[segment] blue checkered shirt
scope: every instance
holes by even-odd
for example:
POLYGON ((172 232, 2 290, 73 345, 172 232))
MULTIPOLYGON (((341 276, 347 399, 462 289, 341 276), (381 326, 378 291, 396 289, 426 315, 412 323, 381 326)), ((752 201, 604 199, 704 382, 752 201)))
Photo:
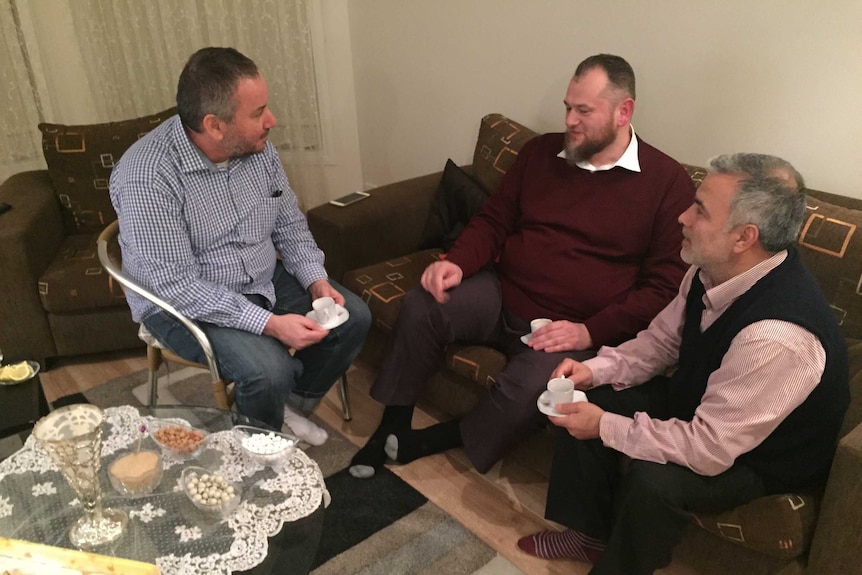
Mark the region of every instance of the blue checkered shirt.
MULTIPOLYGON (((272 304, 276 301, 272 279, 279 252, 285 269, 306 288, 313 282, 326 277, 323 254, 312 237, 273 145, 268 142, 263 152, 229 160, 228 166, 220 168, 209 161, 189 139, 176 115, 133 144, 113 169, 110 182, 110 198, 118 215, 124 273, 172 305, 189 318, 261 334, 271 312, 249 302, 242 294, 261 294, 272 304)), ((133 293, 126 294, 134 320, 139 322, 159 310, 152 304, 133 293)))

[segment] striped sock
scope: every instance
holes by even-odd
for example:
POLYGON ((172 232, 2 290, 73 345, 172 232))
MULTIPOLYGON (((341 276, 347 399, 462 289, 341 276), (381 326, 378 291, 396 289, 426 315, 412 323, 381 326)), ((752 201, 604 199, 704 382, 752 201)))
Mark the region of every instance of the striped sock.
POLYGON ((592 564, 597 562, 605 550, 605 542, 586 535, 572 529, 568 529, 562 532, 549 530, 539 532, 523 538, 518 541, 518 546, 528 554, 545 559, 572 559, 592 564))

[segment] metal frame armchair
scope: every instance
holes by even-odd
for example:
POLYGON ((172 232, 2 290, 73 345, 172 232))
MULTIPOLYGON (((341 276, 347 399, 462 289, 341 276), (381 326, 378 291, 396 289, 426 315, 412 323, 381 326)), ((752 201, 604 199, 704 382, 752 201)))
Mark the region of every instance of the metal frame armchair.
MULTIPOLYGON (((109 244, 117 241, 119 232, 119 221, 114 221, 101 232, 97 240, 98 257, 102 266, 114 280, 118 282, 124 290, 129 290, 143 297, 182 323, 195 338, 206 356, 207 364, 188 361, 167 349, 150 334, 142 324, 138 335, 147 345, 148 366, 150 387, 149 392, 149 405, 156 405, 158 398, 157 389, 158 371, 163 361, 167 361, 209 370, 212 381, 212 388, 218 408, 229 410, 234 402, 234 392, 232 383, 227 382, 221 377, 212 347, 205 333, 191 320, 184 316, 170 304, 128 278, 122 273, 120 262, 110 255, 108 248, 109 244)), ((352 418, 349 401, 347 376, 345 372, 340 379, 340 396, 343 412, 343 419, 348 421, 352 418)))

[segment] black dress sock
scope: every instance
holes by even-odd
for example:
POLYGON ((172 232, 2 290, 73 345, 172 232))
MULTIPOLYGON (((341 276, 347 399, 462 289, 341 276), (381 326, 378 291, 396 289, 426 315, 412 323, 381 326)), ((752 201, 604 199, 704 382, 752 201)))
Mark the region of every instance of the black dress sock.
POLYGON ((384 411, 379 425, 366 444, 351 459, 350 466, 366 466, 377 470, 385 464, 387 457, 384 448, 387 436, 392 433, 410 429, 414 409, 414 405, 407 406, 387 406, 384 411))
POLYGON ((463 442, 460 431, 460 420, 456 419, 431 426, 421 430, 408 430, 392 433, 397 439, 397 454, 396 461, 400 463, 408 463, 416 459, 445 451, 454 448, 462 446, 463 442))

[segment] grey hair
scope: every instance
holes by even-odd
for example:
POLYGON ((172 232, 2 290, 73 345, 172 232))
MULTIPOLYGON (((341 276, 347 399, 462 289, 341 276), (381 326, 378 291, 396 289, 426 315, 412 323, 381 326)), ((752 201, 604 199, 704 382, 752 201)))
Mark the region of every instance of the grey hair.
POLYGON ((776 156, 751 153, 738 153, 718 156, 709 161, 708 173, 738 175, 742 177, 731 204, 728 222, 728 229, 747 224, 755 225, 759 231, 759 242, 767 252, 774 253, 789 248, 797 242, 804 221, 805 211, 804 181, 800 173, 788 162, 776 156))

